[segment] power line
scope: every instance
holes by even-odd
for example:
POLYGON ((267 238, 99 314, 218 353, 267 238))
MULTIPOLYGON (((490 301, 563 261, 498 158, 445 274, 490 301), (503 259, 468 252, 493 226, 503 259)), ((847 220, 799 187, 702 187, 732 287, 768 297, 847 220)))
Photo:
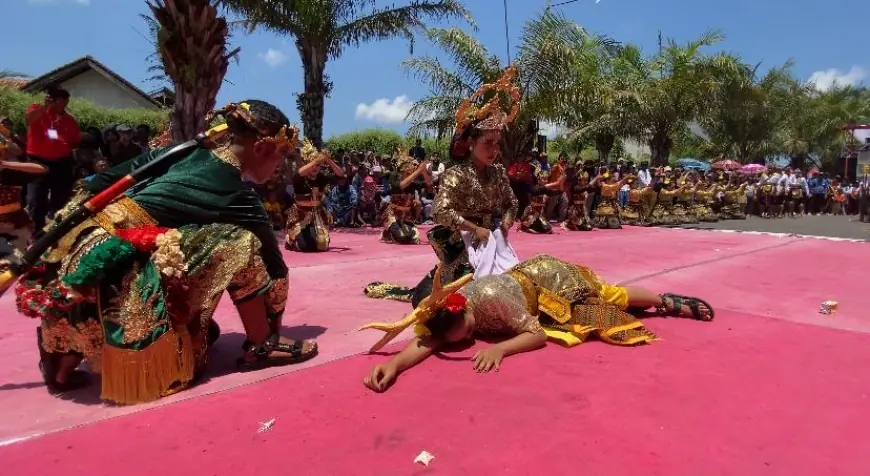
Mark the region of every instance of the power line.
POLYGON ((578 2, 580 0, 568 0, 566 1, 552 5, 547 5, 550 7, 556 7, 565 5, 578 2))

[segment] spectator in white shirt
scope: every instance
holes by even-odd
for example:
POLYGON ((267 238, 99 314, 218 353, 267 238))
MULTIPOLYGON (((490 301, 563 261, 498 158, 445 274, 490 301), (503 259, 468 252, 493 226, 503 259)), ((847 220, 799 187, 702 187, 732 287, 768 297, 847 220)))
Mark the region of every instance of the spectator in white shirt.
POLYGON ((428 167, 428 172, 433 184, 438 185, 440 178, 445 171, 445 167, 444 163, 440 160, 440 156, 435 152, 431 157, 428 167))

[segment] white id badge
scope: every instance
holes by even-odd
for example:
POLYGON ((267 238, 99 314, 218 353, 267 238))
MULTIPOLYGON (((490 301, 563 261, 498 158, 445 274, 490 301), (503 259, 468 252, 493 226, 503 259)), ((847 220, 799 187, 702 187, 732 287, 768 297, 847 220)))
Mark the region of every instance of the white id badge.
POLYGON ((47 130, 47 135, 49 139, 56 140, 59 138, 57 130, 51 128, 47 130))

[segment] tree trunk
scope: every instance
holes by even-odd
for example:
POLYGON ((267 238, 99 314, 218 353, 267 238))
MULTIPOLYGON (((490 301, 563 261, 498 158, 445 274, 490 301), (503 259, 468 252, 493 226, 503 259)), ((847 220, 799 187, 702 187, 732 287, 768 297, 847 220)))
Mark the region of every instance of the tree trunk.
POLYGON ((323 144, 323 125, 325 100, 327 93, 327 86, 325 82, 325 69, 327 61, 327 54, 316 47, 301 41, 298 45, 304 72, 304 92, 299 94, 297 100, 297 107, 300 113, 304 131, 304 136, 314 144, 317 148, 321 148, 323 144))
POLYGON ((799 169, 803 170, 806 162, 806 158, 804 154, 795 154, 790 157, 791 161, 791 167, 794 169, 799 169))
POLYGON ((673 146, 673 142, 666 132, 656 132, 649 140, 649 144, 651 156, 650 162, 651 166, 656 167, 667 165, 670 157, 671 151, 673 146))
POLYGON ((616 138, 615 135, 607 133, 600 133, 595 135, 595 144, 598 155, 599 162, 607 162, 615 143, 616 138))

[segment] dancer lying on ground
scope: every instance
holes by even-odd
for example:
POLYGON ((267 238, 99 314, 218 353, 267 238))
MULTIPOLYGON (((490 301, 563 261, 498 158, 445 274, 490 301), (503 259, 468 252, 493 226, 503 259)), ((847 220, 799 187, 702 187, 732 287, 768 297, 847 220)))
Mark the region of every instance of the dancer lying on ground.
MULTIPOLYGON (((503 165, 494 163, 500 154, 503 129, 513 121, 517 114, 519 105, 519 90, 513 83, 517 70, 510 67, 496 83, 484 85, 470 98, 462 102, 456 114, 457 129, 451 142, 451 158, 457 164, 445 172, 433 204, 433 217, 438 224, 428 232, 427 237, 442 267, 442 285, 474 271, 459 231, 473 233, 475 246, 488 240, 491 232, 500 229, 506 239, 517 215, 518 205, 503 165), (503 110, 499 101, 502 94, 513 99, 509 114, 503 110), (473 102, 489 93, 494 93, 490 101, 478 107, 473 102)), ((377 282, 369 284, 364 291, 368 297, 411 302, 413 306, 431 293, 434 268, 413 288, 377 282)))
MULTIPOLYGON (((64 236, 19 283, 16 292, 19 312, 42 320, 38 333, 42 375, 51 392, 68 391, 87 384, 86 373, 75 370, 84 358, 92 371, 102 372, 102 399, 123 404, 146 402, 184 389, 203 373, 210 348, 219 333, 211 318, 225 289, 237 307, 247 336, 238 365, 243 370, 297 363, 315 356, 318 349, 313 342, 292 341, 279 336, 288 289, 286 267, 266 212, 256 193, 244 180, 261 183, 271 177, 284 154, 295 146, 297 132, 279 110, 266 102, 252 101, 230 105, 217 113, 226 119, 226 134, 216 138, 216 149, 199 148, 158 175, 136 185, 102 211, 64 236)), ((93 194, 102 191, 164 151, 159 148, 90 178, 85 189, 55 218, 60 219, 93 194)))
POLYGON ((615 345, 635 345, 649 342, 656 339, 631 312, 637 314, 653 308, 657 314, 691 318, 702 321, 713 321, 713 309, 704 300, 672 294, 659 295, 642 288, 608 285, 590 269, 545 255, 539 255, 521 263, 505 274, 488 276, 475 280, 468 275, 443 287, 436 286, 432 293, 406 318, 395 323, 371 323, 361 329, 380 329, 387 334, 371 350, 377 351, 409 326, 414 324, 417 335, 405 348, 386 363, 377 365, 364 380, 365 386, 377 392, 386 391, 400 373, 416 365, 445 345, 480 336, 505 336, 509 338, 476 353, 472 358, 473 369, 479 372, 498 370, 504 357, 542 347, 548 338, 569 346, 577 345, 591 336, 615 345))

